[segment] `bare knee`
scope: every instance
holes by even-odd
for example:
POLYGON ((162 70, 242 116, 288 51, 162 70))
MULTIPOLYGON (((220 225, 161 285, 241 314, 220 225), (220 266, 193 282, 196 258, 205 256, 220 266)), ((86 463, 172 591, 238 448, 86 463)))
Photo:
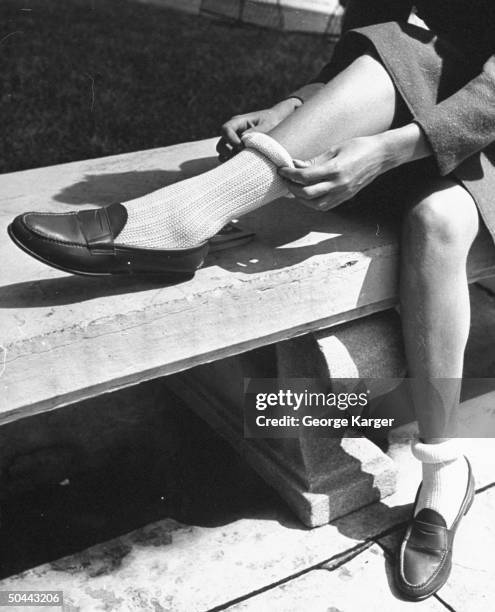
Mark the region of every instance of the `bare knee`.
POLYGON ((451 257, 453 251, 463 256, 467 254, 478 232, 479 226, 477 207, 471 196, 460 186, 454 183, 450 184, 446 183, 446 187, 433 191, 417 200, 408 210, 405 220, 405 243, 414 250, 420 252, 426 248, 429 250, 436 249, 448 252, 451 257))

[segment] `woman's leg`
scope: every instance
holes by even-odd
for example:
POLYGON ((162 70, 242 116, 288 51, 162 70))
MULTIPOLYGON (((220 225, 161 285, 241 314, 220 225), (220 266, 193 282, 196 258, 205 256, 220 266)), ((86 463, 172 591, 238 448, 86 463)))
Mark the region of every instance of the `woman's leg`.
POLYGON ((124 204, 128 213, 128 221, 115 243, 141 247, 168 248, 193 246, 212 236, 228 221, 261 206, 286 193, 286 186, 277 173, 277 166, 291 164, 291 158, 309 158, 346 139, 383 132, 391 127, 395 117, 398 101, 394 86, 388 74, 379 61, 366 54, 359 57, 304 105, 271 132, 267 149, 253 144, 226 163, 202 175, 180 182, 124 204))
POLYGON ((453 457, 451 443, 448 460, 442 462, 441 449, 450 446, 443 444, 452 433, 457 416, 464 352, 470 327, 470 309, 466 267, 468 252, 478 232, 479 224, 477 208, 470 194, 462 187, 449 179, 438 180, 411 205, 405 217, 402 244, 400 293, 404 338, 414 404, 424 445, 414 454, 423 460, 423 485, 415 513, 426 507, 437 511, 449 526, 454 521, 466 491, 467 477, 467 466, 462 456, 453 457), (440 460, 434 461, 437 453, 440 460))
POLYGON ((393 125, 399 106, 404 104, 398 96, 391 78, 381 63, 371 55, 365 54, 358 58, 327 84, 294 113, 272 130, 269 134, 286 148, 293 158, 308 159, 324 152, 334 145, 354 137, 373 135, 386 131, 393 125))

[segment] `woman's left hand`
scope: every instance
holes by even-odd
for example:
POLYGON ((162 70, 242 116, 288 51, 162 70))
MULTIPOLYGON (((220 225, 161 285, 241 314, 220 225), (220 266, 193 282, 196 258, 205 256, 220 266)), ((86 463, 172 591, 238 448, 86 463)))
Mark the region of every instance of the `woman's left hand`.
POLYGON ((279 173, 287 182, 289 190, 306 204, 317 210, 325 211, 335 207, 351 198, 381 174, 393 166, 388 158, 387 151, 383 141, 380 136, 375 136, 354 138, 338 145, 321 155, 309 161, 294 160, 295 168, 284 167, 279 169, 279 173))

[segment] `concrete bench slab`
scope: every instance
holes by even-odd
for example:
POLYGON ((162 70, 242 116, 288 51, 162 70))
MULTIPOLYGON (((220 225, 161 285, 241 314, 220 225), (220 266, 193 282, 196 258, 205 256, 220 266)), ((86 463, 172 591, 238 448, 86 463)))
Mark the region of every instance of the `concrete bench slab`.
MULTIPOLYGON (((128 199, 215 166, 215 139, 16 173, 0 176, 0 231, 5 237, 0 246, 3 265, 0 271, 0 340, 4 369, 0 381, 0 424, 163 375, 361 317, 390 307, 397 299, 397 244, 395 231, 371 220, 364 221, 345 213, 316 213, 286 198, 244 218, 242 223, 257 232, 257 239, 247 246, 213 255, 191 281, 167 288, 150 282, 121 279, 93 280, 71 276, 47 267, 22 253, 5 236, 6 227, 15 215, 27 210, 74 210, 77 206, 101 204, 128 199)), ((470 261, 470 279, 491 275, 495 262, 493 251, 486 242, 475 246, 470 261)))

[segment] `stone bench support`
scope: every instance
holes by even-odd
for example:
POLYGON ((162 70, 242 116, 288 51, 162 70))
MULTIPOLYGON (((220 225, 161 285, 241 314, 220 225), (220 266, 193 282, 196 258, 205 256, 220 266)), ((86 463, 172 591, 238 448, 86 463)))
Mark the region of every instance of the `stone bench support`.
POLYGON ((327 330, 285 341, 266 348, 194 368, 168 378, 166 383, 194 410, 225 436, 246 459, 287 501, 305 524, 312 527, 324 524, 392 493, 395 487, 395 468, 392 461, 372 442, 363 437, 323 438, 318 439, 302 434, 296 439, 244 439, 244 380, 251 378, 278 378, 282 386, 293 378, 315 379, 315 392, 327 390, 332 378, 374 377, 395 378, 403 375, 404 369, 400 338, 398 315, 392 310, 327 330))

